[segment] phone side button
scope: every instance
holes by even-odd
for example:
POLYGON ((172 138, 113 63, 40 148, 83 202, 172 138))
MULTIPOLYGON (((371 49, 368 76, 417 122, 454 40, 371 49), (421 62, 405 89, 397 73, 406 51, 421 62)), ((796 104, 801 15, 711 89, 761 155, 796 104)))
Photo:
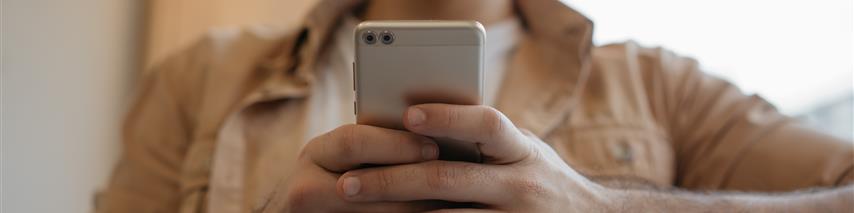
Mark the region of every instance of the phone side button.
POLYGON ((354 115, 357 115, 357 105, 355 101, 354 100, 353 105, 354 115))
POLYGON ((353 90, 354 92, 356 87, 355 82, 356 75, 355 70, 355 62, 350 63, 352 64, 352 80, 353 90))

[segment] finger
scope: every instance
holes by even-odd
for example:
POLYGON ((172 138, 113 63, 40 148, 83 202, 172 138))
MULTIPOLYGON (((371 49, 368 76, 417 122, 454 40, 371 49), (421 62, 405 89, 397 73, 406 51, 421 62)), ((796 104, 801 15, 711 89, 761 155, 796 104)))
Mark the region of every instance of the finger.
POLYGON ((309 170, 303 170, 303 172, 314 174, 302 176, 303 181, 295 180, 296 184, 290 185, 286 193, 282 193, 286 198, 276 198, 275 196, 258 212, 279 212, 282 210, 287 209, 298 212, 419 212, 447 208, 452 208, 458 205, 449 202, 432 200, 424 201, 392 202, 387 201, 377 202, 361 202, 359 203, 346 201, 340 198, 336 193, 335 183, 337 175, 325 171, 321 168, 309 170), (276 204, 278 201, 285 201, 285 203, 276 204))
POLYGON ((427 213, 498 213, 502 211, 487 209, 473 209, 467 208, 465 209, 443 209, 430 211, 424 212, 427 213))
POLYGON ((407 132, 364 125, 355 125, 351 124, 340 127, 314 139, 305 147, 304 152, 318 165, 330 171, 341 172, 356 168, 363 164, 398 164, 419 162, 436 159, 438 155, 438 146, 429 138, 407 132))
MULTIPOLYGON (((350 202, 335 212, 354 212, 352 211, 361 212, 388 212, 392 213, 405 212, 423 212, 446 208, 452 208, 458 205, 450 202, 435 200, 427 200, 423 201, 392 202, 361 203, 350 202)), ((333 198, 337 200, 341 198, 333 198)))
POLYGON ((491 165, 452 161, 430 161, 421 163, 361 169, 347 172, 338 179, 337 190, 339 196, 350 201, 397 201, 430 200, 435 199, 456 202, 469 202, 493 204, 508 200, 508 193, 500 188, 500 173, 496 172, 498 165, 491 165))
POLYGON ((482 154, 488 163, 497 164, 505 164, 519 161, 531 154, 531 146, 526 142, 526 138, 513 124, 510 120, 501 113, 493 108, 487 106, 477 105, 422 104, 409 107, 404 117, 406 128, 415 133, 433 137, 445 137, 478 144, 482 154))

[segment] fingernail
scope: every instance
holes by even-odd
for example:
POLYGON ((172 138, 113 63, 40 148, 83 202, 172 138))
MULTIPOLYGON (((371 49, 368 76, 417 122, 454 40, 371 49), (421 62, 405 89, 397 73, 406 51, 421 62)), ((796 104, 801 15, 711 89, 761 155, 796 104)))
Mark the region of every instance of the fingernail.
POLYGON ((426 117, 425 113, 421 110, 416 107, 411 107, 409 108, 408 117, 408 121, 410 125, 419 125, 423 123, 425 121, 426 117))
POLYGON ((431 160, 436 159, 438 149, 437 148, 435 144, 431 142, 424 142, 422 146, 422 155, 423 159, 427 160, 431 160))
POLYGON ((346 177, 343 182, 343 188, 345 195, 349 196, 353 196, 357 194, 358 194, 359 190, 360 190, 361 186, 359 179, 355 177, 346 177))

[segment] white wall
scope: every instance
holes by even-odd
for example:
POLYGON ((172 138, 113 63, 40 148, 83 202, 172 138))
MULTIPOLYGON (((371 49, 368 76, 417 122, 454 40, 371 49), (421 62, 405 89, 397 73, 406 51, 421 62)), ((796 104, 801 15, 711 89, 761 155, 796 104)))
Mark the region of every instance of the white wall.
POLYGON ((92 196, 95 190, 104 184, 118 154, 120 121, 127 105, 136 65, 138 37, 143 1, 127 0, 2 0, 2 85, 2 134, 2 146, 0 150, 2 162, 2 200, 0 212, 91 212, 92 196))

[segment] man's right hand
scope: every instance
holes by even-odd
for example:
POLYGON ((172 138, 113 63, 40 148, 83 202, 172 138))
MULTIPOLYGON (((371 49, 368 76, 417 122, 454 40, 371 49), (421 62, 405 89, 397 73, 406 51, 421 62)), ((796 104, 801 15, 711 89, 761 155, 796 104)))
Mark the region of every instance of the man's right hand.
MULTIPOLYGON (((339 176, 345 172, 367 165, 394 165, 416 163, 438 159, 438 148, 435 142, 430 138, 403 131, 394 130, 370 126, 349 124, 338 128, 313 139, 301 150, 296 169, 286 181, 286 191, 276 193, 286 197, 282 200, 269 200, 268 204, 278 203, 280 205, 266 206, 264 213, 283 210, 289 212, 417 212, 448 207, 447 203, 436 201, 390 202, 359 203, 349 202, 342 199, 336 193, 336 186, 339 176)), ((271 199, 280 199, 281 197, 275 196, 271 199)))

